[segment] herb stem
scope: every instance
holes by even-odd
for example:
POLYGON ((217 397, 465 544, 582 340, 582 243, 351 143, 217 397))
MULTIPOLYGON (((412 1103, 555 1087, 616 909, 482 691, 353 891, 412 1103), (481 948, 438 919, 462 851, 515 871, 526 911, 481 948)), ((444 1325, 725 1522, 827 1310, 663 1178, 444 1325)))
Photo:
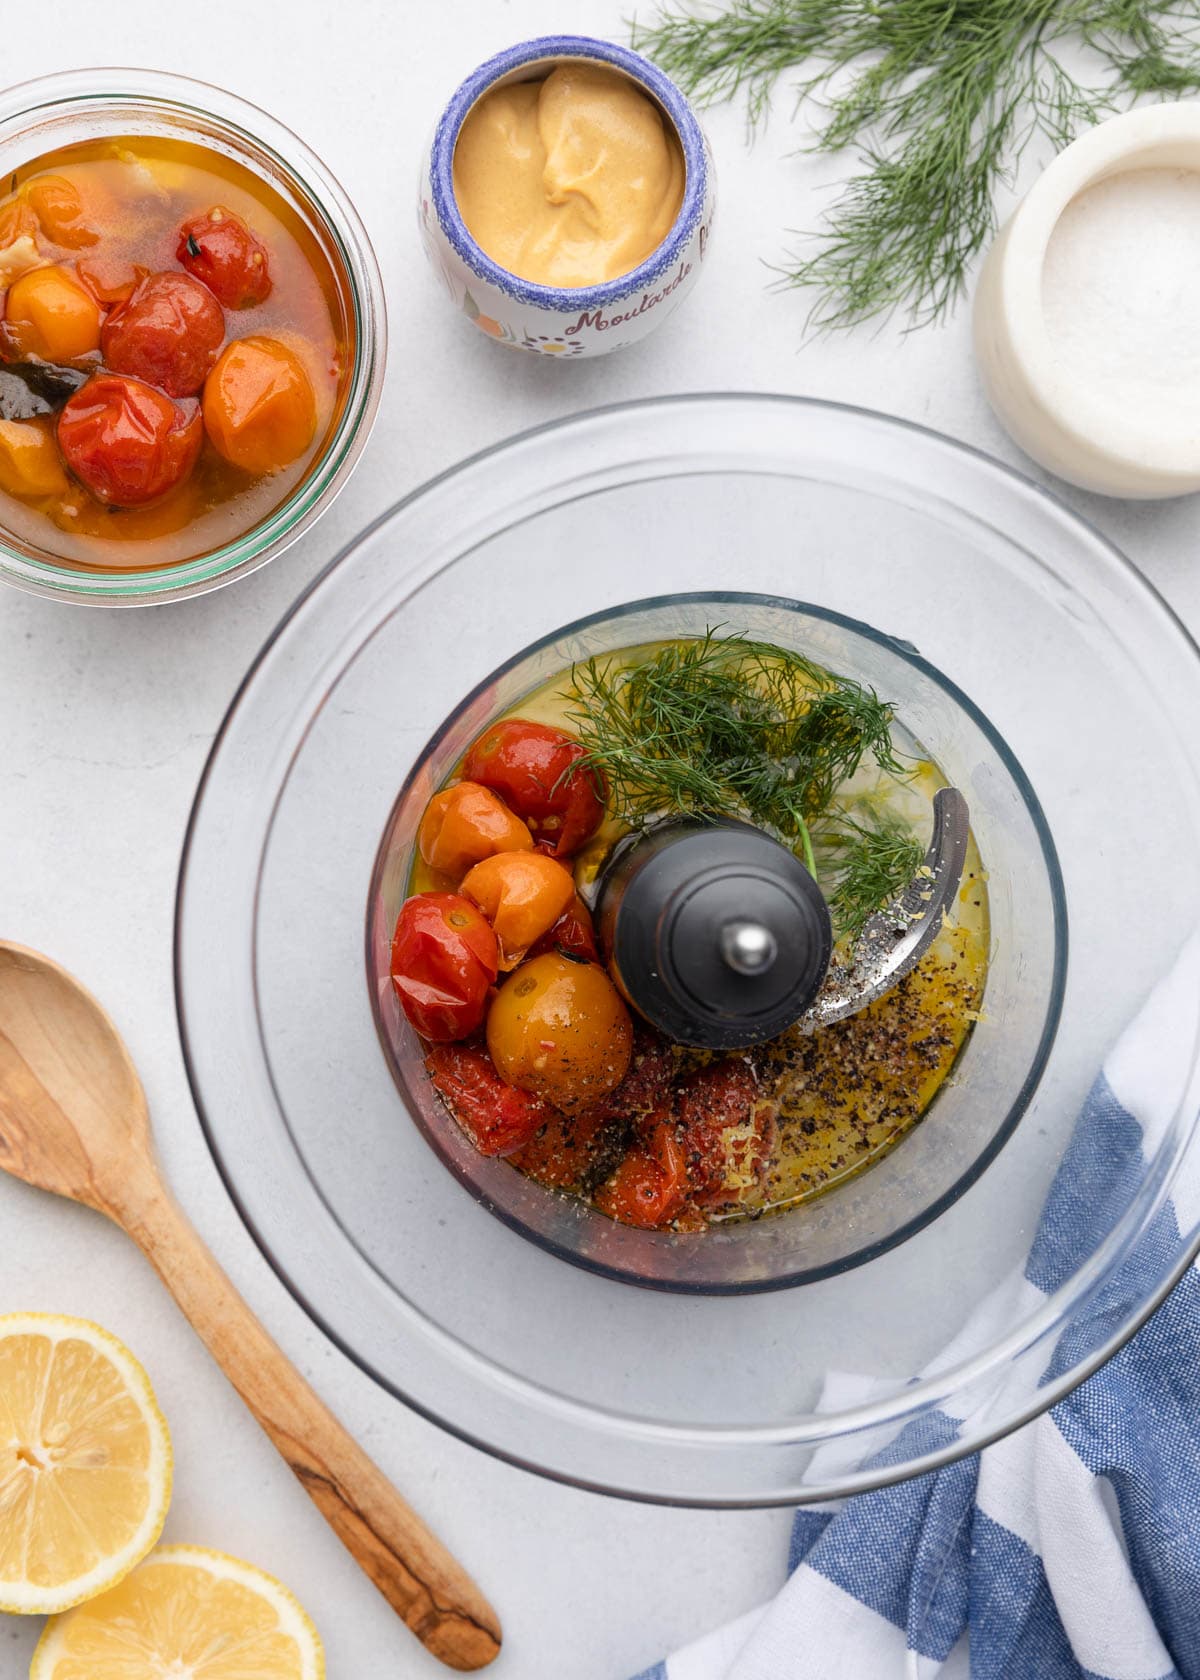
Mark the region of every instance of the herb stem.
POLYGON ((777 81, 789 70, 798 70, 797 103, 812 120, 808 151, 854 150, 858 165, 816 231, 801 234, 802 246, 778 269, 780 284, 813 289, 811 323, 818 328, 841 327, 903 307, 912 326, 944 317, 965 288, 971 265, 996 229, 996 189, 1011 182, 1025 147, 1036 135, 1060 149, 1084 128, 1140 96, 1187 97, 1200 89, 1200 14, 1195 0, 728 0, 716 12, 666 4, 648 26, 633 25, 633 42, 706 104, 744 96, 751 130, 766 118, 777 81))

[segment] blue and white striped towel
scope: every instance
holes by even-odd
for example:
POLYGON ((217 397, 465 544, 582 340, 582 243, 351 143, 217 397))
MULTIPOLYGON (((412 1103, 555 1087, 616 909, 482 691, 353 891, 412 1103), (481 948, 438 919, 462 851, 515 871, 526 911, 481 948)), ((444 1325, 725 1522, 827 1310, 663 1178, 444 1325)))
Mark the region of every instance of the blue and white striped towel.
MULTIPOLYGON (((638 1680, 983 1680, 1200 1680, 1200 1272, 1194 1263, 1156 1314, 1117 1355, 1050 1412, 972 1458, 837 1505, 803 1507, 794 1520, 789 1581, 775 1600, 647 1670, 638 1680)), ((1052 1187, 1020 1287, 1035 1302, 1070 1277, 1127 1202, 1187 1082, 1200 1014, 1200 948, 1191 946, 1116 1047, 1085 1106, 1052 1187)), ((1200 1224, 1200 1166, 1183 1164, 1164 1205, 1124 1265, 1093 1299, 1088 1330, 1067 1331, 1046 1374, 1070 1363, 1076 1335, 1095 1343, 1097 1316, 1116 1320, 1200 1224)), ((882 1458, 908 1456, 903 1434, 882 1458)), ((946 1415, 945 1440, 954 1439, 957 1421, 946 1415)))

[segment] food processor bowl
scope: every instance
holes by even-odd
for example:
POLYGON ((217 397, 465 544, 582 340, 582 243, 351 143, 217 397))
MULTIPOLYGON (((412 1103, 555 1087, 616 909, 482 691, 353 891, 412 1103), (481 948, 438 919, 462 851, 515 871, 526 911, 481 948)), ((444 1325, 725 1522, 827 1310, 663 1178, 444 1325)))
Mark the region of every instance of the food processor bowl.
POLYGON ((729 1507, 823 1499, 903 1478, 976 1448, 1049 1406, 1120 1346, 1169 1289, 1200 1245, 1196 1197, 1162 1209, 1196 1153, 1200 977, 1181 960, 1200 920, 1200 657, 1172 613, 1114 548, 1049 494, 976 452, 906 423, 825 403, 750 395, 680 397, 606 409, 525 434, 433 481, 365 532, 294 607, 241 687, 215 745, 193 812, 179 884, 176 967, 182 1037, 201 1119, 226 1182, 265 1254, 317 1323, 385 1388, 470 1442, 543 1474, 634 1498, 729 1507), (784 639, 897 702, 899 721, 965 793, 989 881, 992 965, 980 1020, 928 1117, 863 1176, 801 1209, 682 1244, 610 1225, 471 1152, 432 1104, 382 982, 382 941, 403 888, 413 814, 468 739, 537 680, 595 648, 705 628, 715 621, 784 639), (1154 1074, 1142 1147, 1099 1162, 1072 1201, 1073 1235, 1047 1271, 1042 1217, 1092 1086, 1133 1020, 1154 1074))
POLYGON ((909 645, 820 607, 763 595, 725 591, 674 595, 625 605, 570 624, 509 660, 465 698, 416 759, 385 830, 369 893, 367 953, 368 983, 382 1044, 404 1103, 442 1159, 485 1207, 559 1256, 615 1278, 656 1288, 730 1294, 805 1283, 878 1255, 945 1209, 987 1165, 1020 1119, 1050 1054, 1061 1008, 1067 944, 1065 895, 1054 848, 1033 788, 1002 738, 967 696, 909 645), (646 644, 698 637, 716 627, 788 649, 874 690, 893 705, 911 757, 931 759, 969 798, 974 835, 987 873, 991 952, 983 1013, 926 1116, 882 1159, 809 1203, 772 1217, 715 1224, 703 1233, 644 1230, 616 1223, 585 1203, 526 1178, 505 1159, 482 1156, 449 1117, 425 1073, 422 1043, 405 1020, 390 979, 390 944, 399 909, 408 893, 418 827, 431 794, 448 779, 476 736, 533 691, 579 661, 646 644))

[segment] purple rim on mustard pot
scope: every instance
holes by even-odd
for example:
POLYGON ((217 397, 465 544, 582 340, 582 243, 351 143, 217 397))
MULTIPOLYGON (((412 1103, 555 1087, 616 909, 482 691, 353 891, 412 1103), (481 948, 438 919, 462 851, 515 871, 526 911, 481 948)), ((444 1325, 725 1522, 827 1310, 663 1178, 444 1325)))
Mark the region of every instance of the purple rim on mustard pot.
MULTIPOLYGON (((636 315, 644 315, 686 288, 707 246, 706 217, 711 217, 714 175, 705 136, 688 101, 676 84, 644 56, 620 45, 585 36, 563 34, 535 38, 502 51, 481 64, 455 91, 438 121, 428 156, 428 194, 437 227, 455 259, 469 275, 514 303, 548 317, 593 314, 643 293, 636 315), (453 162, 461 128, 472 107, 493 85, 523 68, 575 59, 593 59, 624 73, 655 100, 677 136, 685 163, 684 196, 668 236, 636 268, 595 286, 558 288, 526 280, 491 259, 470 234, 457 204, 453 181, 453 162), (675 269, 679 272, 656 297, 648 291, 675 269)), ((607 343, 588 346, 591 350, 613 348, 643 334, 619 334, 607 343)), ((597 324, 600 330, 629 323, 633 315, 597 324)), ((528 349, 539 348, 526 332, 525 338, 508 338, 528 349)), ((472 314, 469 300, 463 301, 467 314, 472 314)))

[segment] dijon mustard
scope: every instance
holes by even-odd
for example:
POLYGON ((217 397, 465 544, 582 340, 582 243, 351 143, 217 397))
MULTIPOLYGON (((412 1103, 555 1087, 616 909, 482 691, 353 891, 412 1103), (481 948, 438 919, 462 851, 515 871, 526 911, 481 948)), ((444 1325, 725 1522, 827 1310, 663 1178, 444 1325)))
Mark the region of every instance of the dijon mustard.
POLYGON ((476 103, 463 123, 454 157, 454 190, 461 215, 476 244, 499 265, 523 279, 557 288, 590 288, 635 269, 665 239, 680 210, 686 179, 679 139, 656 103, 627 76, 602 65, 572 59, 559 65, 542 80, 495 86, 476 103))

